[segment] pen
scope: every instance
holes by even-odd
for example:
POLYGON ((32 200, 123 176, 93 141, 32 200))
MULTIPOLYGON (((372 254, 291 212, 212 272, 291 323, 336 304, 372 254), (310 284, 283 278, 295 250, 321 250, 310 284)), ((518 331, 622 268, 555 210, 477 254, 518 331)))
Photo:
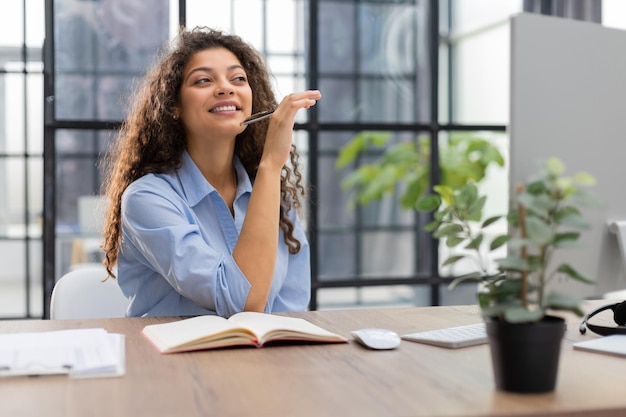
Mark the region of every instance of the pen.
POLYGON ((242 125, 247 125, 270 117, 274 111, 275 110, 269 110, 261 112, 252 115, 245 119, 241 124, 242 125))

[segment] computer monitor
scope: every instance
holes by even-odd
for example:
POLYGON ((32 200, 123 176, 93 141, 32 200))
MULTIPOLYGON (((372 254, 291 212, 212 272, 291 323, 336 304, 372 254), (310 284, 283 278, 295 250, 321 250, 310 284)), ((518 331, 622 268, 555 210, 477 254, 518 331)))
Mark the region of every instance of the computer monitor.
POLYGON ((598 184, 590 190, 603 200, 604 207, 585 210, 586 217, 591 223, 591 228, 583 232, 580 249, 561 249, 554 260, 567 262, 596 281, 594 287, 563 278, 556 281, 559 290, 583 297, 601 296, 608 292, 626 289, 624 253, 619 244, 618 236, 609 230, 608 222, 626 222, 626 52, 626 31, 606 28, 598 24, 532 14, 522 14, 512 17, 511 28, 510 155, 510 183, 512 187, 536 171, 537 164, 554 155, 563 161, 569 174, 585 170, 596 178, 598 184))

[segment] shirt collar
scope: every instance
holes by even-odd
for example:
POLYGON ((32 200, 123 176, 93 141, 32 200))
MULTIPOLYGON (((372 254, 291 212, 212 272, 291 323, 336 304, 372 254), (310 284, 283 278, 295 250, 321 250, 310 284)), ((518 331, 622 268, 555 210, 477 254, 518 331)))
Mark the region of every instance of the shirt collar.
MULTIPOLYGON (((181 167, 176 171, 181 183, 188 202, 190 206, 194 206, 211 193, 217 191, 205 178, 186 150, 183 153, 181 167)), ((237 173, 238 181, 238 186, 236 196, 238 198, 245 193, 252 191, 252 184, 244 167, 236 155, 232 162, 237 173)))

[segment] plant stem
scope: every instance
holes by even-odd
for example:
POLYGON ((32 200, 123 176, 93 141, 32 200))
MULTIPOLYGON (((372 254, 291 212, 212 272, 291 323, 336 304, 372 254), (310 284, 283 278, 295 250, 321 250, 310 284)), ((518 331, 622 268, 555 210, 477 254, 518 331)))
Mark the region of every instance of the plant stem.
MULTIPOLYGON (((468 221, 462 220, 461 224, 463 228, 465 235, 464 240, 470 242, 474 240, 476 236, 472 232, 471 226, 468 221)), ((478 267, 482 274, 485 274, 486 272, 485 262, 480 251, 480 246, 475 248, 476 256, 474 259, 478 267)), ((462 218, 461 216, 457 214, 458 218, 462 218)))
POLYGON ((537 275, 538 285, 538 298, 537 302, 542 309, 544 305, 544 288, 546 268, 543 266, 548 264, 547 260, 549 256, 548 251, 548 245, 543 245, 540 249, 540 265, 542 265, 539 270, 537 275))
MULTIPOLYGON (((538 272, 537 276, 538 282, 538 304, 542 309, 544 306, 544 288, 547 282, 546 275, 552 254, 551 245, 547 244, 540 247, 540 263, 541 267, 538 272)), ((550 197, 556 201, 555 207, 549 211, 547 219, 545 219, 547 224, 556 226, 552 226, 552 232, 556 235, 557 229, 555 218, 557 212, 558 213, 560 205, 564 197, 562 193, 558 190, 552 192, 550 197)))
MULTIPOLYGON (((521 301, 524 307, 528 308, 528 302, 527 298, 528 286, 527 279, 528 281, 528 272, 527 268, 524 268, 521 273, 522 280, 521 293, 521 301)), ((518 218, 521 238, 524 239, 527 237, 525 221, 526 215, 525 207, 520 203, 518 203, 518 218)), ((526 245, 521 246, 521 258, 526 262, 528 257, 526 245)), ((517 184, 516 191, 518 195, 522 193, 524 189, 523 184, 517 184)))

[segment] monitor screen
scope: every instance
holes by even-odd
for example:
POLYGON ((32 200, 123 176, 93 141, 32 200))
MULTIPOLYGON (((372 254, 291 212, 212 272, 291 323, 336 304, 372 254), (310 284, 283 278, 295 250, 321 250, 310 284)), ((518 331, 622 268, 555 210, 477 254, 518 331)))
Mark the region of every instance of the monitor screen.
POLYGON ((585 216, 591 223, 591 228, 583 231, 580 248, 559 250, 553 262, 567 262, 597 282, 592 287, 559 276, 553 284, 559 286, 559 290, 583 297, 596 297, 612 291, 626 289, 624 254, 618 243, 617 235, 609 231, 608 222, 626 222, 626 52, 626 31, 606 28, 598 24, 532 14, 520 14, 511 19, 511 98, 509 131, 510 141, 510 183, 512 187, 536 171, 537 166, 551 156, 560 158, 566 166, 566 175, 585 170, 597 179, 597 184, 591 191, 603 200, 604 207, 585 210, 585 216))

